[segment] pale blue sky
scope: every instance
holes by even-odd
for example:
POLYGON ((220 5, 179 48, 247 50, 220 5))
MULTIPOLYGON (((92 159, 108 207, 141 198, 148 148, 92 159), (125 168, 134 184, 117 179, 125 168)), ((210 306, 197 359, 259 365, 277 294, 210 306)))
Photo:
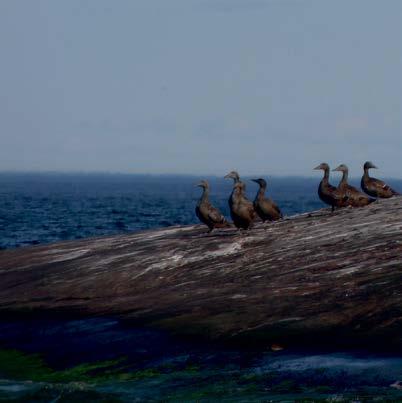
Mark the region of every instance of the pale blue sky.
POLYGON ((325 160, 333 166, 342 162, 349 165, 353 176, 361 175, 361 162, 372 159, 382 170, 375 175, 402 177, 402 0, 120 0, 0 0, 0 170, 100 171, 150 173, 224 174, 234 168, 245 174, 296 175, 318 175, 310 169, 325 160))

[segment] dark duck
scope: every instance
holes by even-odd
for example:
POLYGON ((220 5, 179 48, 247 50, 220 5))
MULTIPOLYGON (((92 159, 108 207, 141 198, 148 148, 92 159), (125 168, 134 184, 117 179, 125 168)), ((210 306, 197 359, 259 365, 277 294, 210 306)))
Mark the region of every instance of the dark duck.
MULTIPOLYGON (((224 178, 227 179, 233 179, 234 183, 234 185, 237 183, 241 183, 240 178, 238 172, 234 171, 229 172, 224 178)), ((230 196, 228 201, 230 209, 231 209, 233 202, 232 198, 233 194, 233 191, 230 196)))
POLYGON ((239 229, 244 229, 246 230, 251 228, 256 217, 256 213, 253 206, 253 203, 248 200, 245 196, 244 192, 245 186, 243 182, 238 182, 234 184, 232 195, 232 204, 230 210, 231 217, 235 226, 239 229))
POLYGON ((369 176, 369 169, 378 169, 372 162, 368 161, 363 165, 364 173, 361 179, 361 187, 364 191, 364 192, 373 197, 380 198, 389 198, 395 195, 399 195, 399 193, 394 190, 388 185, 382 181, 378 179, 369 176))
POLYGON ((197 216, 201 222, 208 226, 209 230, 208 233, 212 232, 216 228, 221 228, 228 227, 229 225, 222 213, 210 203, 209 198, 209 185, 207 181, 203 180, 195 186, 203 187, 203 192, 201 197, 198 202, 195 211, 197 216))
POLYGON ((229 204, 231 217, 235 226, 240 229, 250 229, 256 216, 256 213, 253 206, 253 203, 248 200, 245 195, 245 184, 241 182, 238 174, 235 170, 225 176, 225 178, 230 178, 234 180, 234 184, 233 189, 231 195, 229 199, 229 204))
POLYGON ((318 194, 320 199, 325 203, 331 206, 333 212, 335 209, 335 207, 344 207, 348 205, 347 200, 347 196, 345 195, 335 187, 329 183, 329 179, 330 169, 329 165, 326 163, 322 163, 313 169, 315 170, 324 170, 324 176, 319 185, 318 190, 318 194))
POLYGON ((263 222, 267 221, 273 221, 278 220, 283 217, 283 216, 279 208, 272 199, 265 197, 265 194, 267 186, 267 182, 264 179, 260 178, 258 179, 252 179, 252 181, 256 182, 260 187, 256 195, 254 202, 254 209, 263 222))
MULTIPOLYGON (((238 183, 242 183, 243 185, 242 189, 243 191, 243 198, 248 201, 248 200, 245 194, 246 187, 245 183, 241 181, 239 175, 237 171, 232 171, 223 178, 228 179, 233 179, 235 185, 238 183)), ((233 199, 232 201, 233 195, 233 191, 230 196, 228 201, 230 209, 233 203, 233 199)))
POLYGON ((348 181, 348 168, 345 164, 341 164, 336 168, 332 171, 338 171, 343 173, 342 178, 338 186, 338 190, 347 197, 347 204, 353 207, 361 207, 366 206, 371 203, 375 201, 375 199, 369 197, 364 194, 354 187, 348 184, 347 179, 348 181))

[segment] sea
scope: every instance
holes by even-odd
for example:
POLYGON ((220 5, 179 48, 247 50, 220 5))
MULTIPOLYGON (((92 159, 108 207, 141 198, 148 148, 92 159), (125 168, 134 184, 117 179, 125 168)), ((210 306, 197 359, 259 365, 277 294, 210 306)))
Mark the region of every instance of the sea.
MULTIPOLYGON (((329 402, 402 401, 402 355, 376 348, 371 351, 308 350, 302 351, 283 349, 236 349, 179 339, 154 329, 132 328, 113 318, 74 319, 70 318, 14 319, 0 317, 0 401, 73 402, 192 401, 196 402, 225 401, 255 402, 266 401, 322 401, 329 402)), ((0 257, 3 250, 30 247, 40 244, 98 236, 128 233, 149 229, 198 223, 194 210, 202 191, 196 184, 202 179, 207 179, 211 187, 210 200, 229 218, 228 201, 233 182, 222 178, 180 175, 84 174, 36 173, 0 173, 0 257)), ((321 176, 318 172, 314 178, 261 176, 268 181, 268 195, 276 201, 285 217, 326 207, 318 198, 317 189, 321 176)), ((248 198, 253 199, 259 186, 245 177, 248 198)), ((402 191, 402 180, 386 179, 397 190, 402 191)), ((360 186, 358 178, 350 183, 360 186)))
MULTIPOLYGON (((12 174, 2 173, 0 177, 0 248, 5 249, 89 237, 133 232, 153 228, 193 224, 198 222, 195 212, 195 205, 202 192, 201 188, 194 186, 202 179, 207 179, 211 187, 210 200, 229 218, 228 201, 232 186, 232 180, 215 177, 134 175, 114 174, 12 174)), ((316 178, 268 178, 268 193, 278 204, 285 215, 291 215, 324 207, 317 195, 317 188, 320 178, 318 174, 316 178)), ((247 194, 250 199, 254 198, 258 185, 247 178, 243 178, 247 186, 247 194)))
MULTIPOLYGON (((0 249, 7 249, 60 241, 123 233, 128 233, 147 229, 198 223, 195 213, 195 205, 202 192, 201 188, 194 186, 202 179, 207 179, 211 187, 210 197, 212 202, 229 218, 228 201, 232 186, 232 180, 216 177, 203 177, 180 175, 81 174, 37 173, 0 173, 0 249)), ((322 175, 318 172, 315 178, 293 177, 272 177, 262 175, 268 182, 267 195, 275 200, 284 214, 288 216, 325 207, 318 197, 317 188, 322 175)), ((246 191, 249 198, 254 199, 258 186, 247 177, 243 179, 247 186, 246 191)), ((402 180, 389 179, 388 182, 397 189, 402 190, 402 180)), ((359 186, 359 180, 351 180, 352 184, 359 186)))

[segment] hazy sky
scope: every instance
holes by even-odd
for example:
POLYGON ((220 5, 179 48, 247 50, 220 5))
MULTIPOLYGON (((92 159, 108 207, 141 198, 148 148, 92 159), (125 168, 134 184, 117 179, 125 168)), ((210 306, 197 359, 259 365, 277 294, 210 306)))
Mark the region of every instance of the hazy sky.
POLYGON ((397 0, 108 0, 0 0, 0 170, 102 171, 144 173, 186 173, 222 175, 235 168, 242 174, 317 175, 310 169, 324 160, 333 165, 343 162, 349 165, 353 176, 361 175, 361 162, 370 159, 382 169, 375 175, 402 177, 402 1, 397 0))

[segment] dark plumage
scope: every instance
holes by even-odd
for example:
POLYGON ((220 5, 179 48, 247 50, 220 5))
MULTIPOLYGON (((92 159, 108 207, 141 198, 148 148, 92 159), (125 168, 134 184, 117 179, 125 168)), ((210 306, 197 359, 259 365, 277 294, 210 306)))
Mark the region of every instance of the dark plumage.
POLYGON ((324 176, 319 185, 318 190, 318 194, 321 200, 332 207, 332 213, 335 209, 335 207, 344 207, 348 205, 347 200, 347 196, 340 191, 329 183, 329 176, 330 168, 327 163, 322 163, 313 169, 315 170, 324 170, 324 176))
POLYGON ((235 226, 240 229, 248 229, 252 227, 254 219, 256 218, 256 214, 252 203, 246 198, 244 194, 244 190, 245 186, 243 182, 237 181, 239 182, 235 182, 231 196, 229 200, 230 210, 231 217, 235 226))
MULTIPOLYGON (((234 183, 234 185, 238 183, 242 183, 243 184, 242 188, 243 198, 248 201, 249 201, 246 196, 245 193, 246 187, 245 183, 241 181, 239 176, 238 172, 234 171, 232 171, 223 178, 228 179, 233 179, 234 183)), ((230 209, 232 208, 233 200, 232 201, 233 191, 230 196, 228 201, 230 209)))
POLYGON ((260 178, 251 180, 258 183, 260 187, 256 195, 254 202, 254 208, 256 212, 263 222, 267 220, 272 221, 278 220, 283 217, 281 212, 279 208, 272 199, 265 197, 265 192, 267 187, 267 183, 264 179, 260 178))
POLYGON ((223 228, 229 226, 229 224, 219 210, 212 205, 209 200, 209 186, 208 181, 202 180, 199 184, 195 185, 203 188, 203 193, 197 204, 195 211, 197 216, 200 220, 202 222, 208 226, 210 232, 215 228, 223 228))
POLYGON ((253 206, 253 203, 248 200, 245 195, 245 184, 242 182, 238 182, 234 184, 233 195, 233 203, 231 211, 231 215, 234 223, 237 228, 247 229, 251 228, 256 217, 256 213, 253 206))
POLYGON ((369 169, 378 169, 372 162, 368 161, 364 165, 364 173, 361 179, 361 187, 364 191, 364 192, 373 197, 384 198, 389 198, 395 195, 400 194, 391 188, 391 187, 380 180, 369 176, 369 169))
MULTIPOLYGON (((240 178, 238 173, 235 171, 231 171, 231 172, 227 174, 224 178, 227 179, 233 179, 235 184, 240 182, 240 178)), ((232 209, 233 201, 232 199, 233 195, 233 190, 229 198, 228 202, 230 210, 232 209)))
POLYGON ((348 167, 344 164, 342 164, 332 171, 339 171, 343 173, 342 178, 338 186, 338 190, 340 190, 347 198, 347 204, 353 207, 362 207, 367 205, 375 201, 375 199, 370 198, 352 186, 347 183, 348 175, 348 167))

